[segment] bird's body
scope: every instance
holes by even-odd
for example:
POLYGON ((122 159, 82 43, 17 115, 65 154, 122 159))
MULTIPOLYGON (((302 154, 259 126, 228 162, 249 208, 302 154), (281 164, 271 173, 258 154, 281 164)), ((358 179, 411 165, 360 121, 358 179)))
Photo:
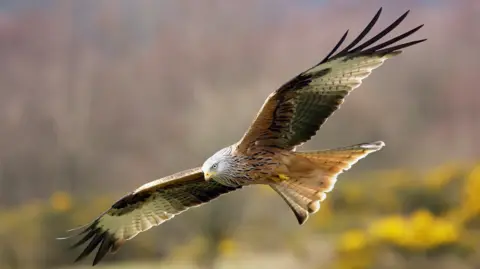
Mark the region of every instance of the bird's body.
POLYGON ((369 153, 379 150, 385 145, 382 141, 362 144, 337 149, 311 152, 297 152, 293 149, 288 150, 279 148, 263 146, 257 147, 246 154, 236 152, 237 144, 227 147, 217 152, 204 163, 202 170, 206 180, 213 180, 222 185, 237 188, 254 184, 260 184, 269 185, 282 196, 292 209, 301 225, 306 221, 309 213, 315 213, 320 207, 317 201, 323 201, 336 182, 336 175, 350 168, 355 162, 369 153))
POLYGON ((335 53, 347 36, 346 32, 331 52, 318 64, 294 77, 271 94, 266 100, 250 127, 237 143, 219 150, 204 162, 202 166, 184 171, 147 183, 119 200, 108 210, 92 222, 80 228, 82 237, 73 247, 89 242, 87 246, 76 260, 82 259, 99 246, 93 264, 97 263, 109 252, 114 252, 127 240, 131 239, 138 234, 164 222, 188 209, 208 202, 223 194, 238 190, 244 186, 259 184, 268 185, 281 196, 293 211, 299 223, 303 224, 309 216, 319 210, 321 202, 326 198, 326 194, 332 190, 339 174, 348 169, 360 159, 384 147, 384 142, 365 143, 335 149, 306 152, 297 151, 296 148, 313 137, 320 127, 334 111, 338 109, 348 94, 360 85, 363 79, 386 60, 399 54, 402 49, 424 41, 420 40, 396 44, 422 27, 417 27, 382 43, 377 42, 401 23, 408 13, 404 14, 377 35, 359 44, 370 31, 380 16, 381 8, 364 30, 348 45, 339 52, 335 53))
POLYGON ((221 150, 216 153, 206 161, 202 167, 203 172, 206 176, 207 180, 211 179, 223 185, 239 187, 254 184, 269 184, 285 167, 285 162, 293 157, 293 153, 286 151, 277 149, 259 148, 253 152, 249 152, 249 154, 235 153, 235 144, 221 150), (221 160, 224 166, 229 169, 223 173, 212 172, 209 168, 221 160))
POLYGON ((263 147, 258 148, 254 151, 249 152, 249 156, 241 153, 235 153, 234 149, 235 144, 219 151, 206 161, 202 169, 208 180, 210 179, 227 186, 237 187, 255 184, 272 184, 292 178, 296 178, 314 173, 318 170, 316 164, 307 157, 301 154, 297 154, 293 151, 263 147), (213 173, 207 169, 220 159, 227 164, 229 168, 225 175, 213 173), (299 170, 301 175, 296 174, 299 170))

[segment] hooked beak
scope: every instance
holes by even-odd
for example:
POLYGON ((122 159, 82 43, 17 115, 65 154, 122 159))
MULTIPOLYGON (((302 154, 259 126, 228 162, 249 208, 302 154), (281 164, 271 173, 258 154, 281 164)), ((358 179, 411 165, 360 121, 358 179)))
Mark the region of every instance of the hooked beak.
POLYGON ((214 173, 212 172, 205 172, 204 175, 205 180, 207 181, 211 179, 214 175, 214 173))

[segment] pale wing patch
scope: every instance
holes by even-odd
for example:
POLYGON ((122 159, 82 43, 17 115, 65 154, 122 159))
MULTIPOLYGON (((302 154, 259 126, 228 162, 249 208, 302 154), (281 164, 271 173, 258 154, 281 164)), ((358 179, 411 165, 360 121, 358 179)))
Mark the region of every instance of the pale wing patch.
POLYGON ((202 169, 198 168, 191 168, 193 169, 186 170, 172 175, 155 180, 147 183, 141 186, 134 191, 134 193, 137 193, 147 189, 161 185, 163 183, 170 182, 168 181, 174 180, 180 177, 189 177, 194 176, 200 173, 202 169))
MULTIPOLYGON (((198 199, 198 204, 192 205, 188 207, 182 204, 182 196, 166 198, 155 192, 149 200, 144 202, 142 205, 127 213, 122 213, 116 209, 111 209, 99 219, 98 226, 106 230, 107 230, 117 238, 128 240, 136 236, 138 233, 143 232, 168 220, 188 209, 188 208, 200 206, 203 203, 198 199)), ((137 190, 134 194, 139 192, 137 190)), ((192 196, 188 198, 194 198, 192 196)))
POLYGON ((127 213, 120 214, 116 214, 117 210, 112 209, 98 219, 98 226, 111 234, 116 238, 120 238, 124 240, 130 240, 138 234, 147 230, 155 226, 157 226, 179 214, 191 207, 196 207, 201 205, 201 203, 187 207, 182 204, 179 199, 167 199, 157 194, 153 194, 154 196, 151 200, 147 201, 139 207, 127 213), (109 214, 111 210, 112 214, 109 214))
POLYGON ((362 81, 370 75, 373 70, 381 66, 386 60, 397 53, 394 53, 383 56, 362 56, 349 59, 345 57, 340 58, 313 68, 305 73, 309 74, 318 72, 322 69, 330 68, 330 72, 323 76, 313 79, 309 86, 306 87, 306 91, 318 91, 325 95, 329 92, 337 92, 340 90, 351 91, 361 85, 362 81))
POLYGON ((116 251, 127 241, 139 234, 172 218, 176 215, 190 208, 199 206, 223 194, 239 189, 241 187, 231 187, 222 185, 212 181, 205 181, 199 168, 181 172, 157 181, 155 185, 147 184, 119 200, 106 212, 89 224, 80 227, 81 231, 73 236, 81 236, 80 240, 71 247, 78 247, 84 244, 88 244, 75 261, 81 260, 94 251, 96 247, 100 245, 93 261, 94 265, 100 261, 107 253, 116 251))
POLYGON ((99 220, 98 226, 104 230, 108 231, 116 238, 121 238, 125 240, 129 240, 136 236, 138 233, 143 232, 172 218, 177 214, 181 212, 174 209, 168 202, 168 201, 158 196, 155 200, 150 201, 145 205, 125 214, 119 215, 109 215, 108 213, 102 216, 99 220))

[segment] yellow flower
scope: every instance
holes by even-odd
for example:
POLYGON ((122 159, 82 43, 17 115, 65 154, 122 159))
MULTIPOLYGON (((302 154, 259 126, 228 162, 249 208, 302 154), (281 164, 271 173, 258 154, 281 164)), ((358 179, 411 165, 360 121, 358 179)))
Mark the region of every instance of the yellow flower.
POLYGON ((396 242, 401 241, 404 235, 406 228, 406 224, 404 219, 401 216, 395 215, 374 222, 370 225, 369 232, 373 237, 375 239, 383 240, 391 242, 396 242))
POLYGON ((422 209, 419 210, 415 212, 414 212, 410 218, 410 227, 415 233, 420 235, 424 235, 428 234, 429 230, 434 224, 434 216, 429 211, 422 209))
POLYGON ((62 191, 58 191, 53 194, 50 199, 50 202, 53 209, 54 210, 58 212, 64 212, 70 209, 72 204, 70 196, 68 193, 62 191))
POLYGON ((480 193, 480 165, 477 165, 469 175, 467 176, 466 181, 464 188, 464 198, 462 202, 462 207, 465 220, 467 220, 479 214, 480 212, 480 196, 477 194, 480 193))
POLYGON ((448 243, 452 243, 457 241, 459 237, 459 230, 457 226, 452 223, 448 222, 444 220, 438 220, 431 230, 430 233, 433 240, 432 240, 435 245, 439 245, 448 243))
POLYGON ((446 164, 438 167, 427 173, 425 177, 427 186, 431 187, 432 188, 437 188, 437 189, 442 187, 449 183, 451 180, 455 178, 455 176, 459 171, 459 165, 452 163, 448 164, 446 164))
POLYGON ((235 252, 236 248, 236 244, 234 240, 230 239, 223 239, 220 243, 218 247, 219 250, 221 254, 226 256, 230 256, 235 252))
POLYGON ((367 237, 365 233, 361 230, 350 230, 343 234, 340 239, 339 246, 338 246, 341 251, 345 251, 348 252, 353 251, 357 251, 363 249, 367 246, 367 237))
POLYGON ((379 220, 371 224, 369 231, 373 238, 391 244, 412 249, 418 249, 422 250, 442 245, 456 242, 459 237, 459 228, 455 223, 442 218, 434 217, 432 213, 426 210, 418 210, 412 214, 409 218, 405 218, 398 216, 394 216, 379 220))

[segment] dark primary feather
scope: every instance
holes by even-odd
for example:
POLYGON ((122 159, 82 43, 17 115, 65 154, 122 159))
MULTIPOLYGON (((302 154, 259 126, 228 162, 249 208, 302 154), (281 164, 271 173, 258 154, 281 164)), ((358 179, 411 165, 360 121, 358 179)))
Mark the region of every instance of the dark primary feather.
MULTIPOLYGON (((142 209, 150 203, 154 203, 156 198, 165 199, 169 204, 159 208, 157 204, 156 208, 158 216, 164 216, 163 221, 154 225, 158 225, 174 216, 186 210, 191 207, 200 205, 218 197, 222 194, 230 192, 240 188, 241 187, 230 187, 222 185, 214 181, 205 181, 200 169, 198 168, 187 171, 200 171, 197 173, 185 173, 185 171, 175 174, 156 184, 131 193, 114 203, 111 208, 81 230, 75 235, 70 237, 80 236, 80 240, 71 247, 76 248, 86 244, 86 246, 74 262, 82 260, 91 253, 98 247, 93 263, 95 265, 102 260, 105 255, 110 252, 115 252, 126 240, 131 239, 134 235, 129 238, 120 237, 107 227, 108 223, 103 223, 104 218, 126 218, 127 222, 133 225, 136 219, 132 219, 131 215, 142 211, 142 209), (186 175, 184 178, 178 178, 178 175, 186 175)), ((133 227, 138 232, 144 231, 133 227)))
MULTIPOLYGON (((347 46, 340 52, 335 56, 341 55, 347 52, 362 40, 369 32, 373 27, 377 21, 380 16, 382 9, 381 7, 363 31, 347 46)), ((321 64, 329 60, 330 58, 341 45, 345 40, 348 34, 348 29, 333 49, 319 64, 321 64)))
POLYGON ((237 150, 244 151, 254 145, 271 146, 286 149, 291 149, 305 142, 315 135, 320 127, 334 111, 338 109, 344 99, 354 88, 358 87, 361 82, 372 70, 380 65, 383 61, 382 57, 389 57, 399 53, 402 49, 427 40, 423 39, 397 44, 419 30, 423 25, 418 26, 408 31, 379 43, 379 41, 397 27, 407 16, 409 11, 403 14, 391 24, 369 39, 364 40, 374 27, 380 16, 382 11, 381 7, 373 18, 353 41, 337 52, 346 39, 348 31, 344 34, 334 47, 320 63, 301 73, 283 85, 268 98, 257 118, 237 146, 237 150), (376 67, 375 60, 379 63, 376 67), (353 63, 349 67, 348 63, 353 63))
POLYGON ((380 8, 372 19, 362 32, 347 46, 336 56, 346 53, 361 41, 370 31, 374 26, 378 20, 380 16, 382 9, 383 8, 380 8))
MULTIPOLYGON (((323 63, 330 59, 330 58, 342 44, 345 40, 349 32, 349 30, 347 30, 343 35, 336 45, 333 48, 327 55, 319 64, 323 63)), ((355 41, 351 43, 351 45, 355 43, 355 41)))
POLYGON ((407 11, 401 16, 391 24, 379 33, 370 39, 366 41, 362 44, 355 48, 350 51, 348 50, 343 53, 346 53, 359 52, 378 41, 379 40, 385 36, 398 26, 406 17, 408 15, 409 11, 407 11))
MULTIPOLYGON (((348 45, 340 52, 334 55, 334 53, 341 45, 346 38, 348 31, 347 31, 334 48, 317 66, 331 60, 346 56, 375 54, 380 49, 399 41, 411 35, 424 26, 423 24, 414 28, 407 32, 369 49, 365 49, 369 46, 380 40, 393 30, 406 18, 410 11, 408 10, 397 19, 378 34, 356 47, 355 46, 364 39, 373 28, 381 15, 382 9, 381 7, 373 18, 360 34, 348 45)), ((405 43, 406 46, 401 46, 405 44, 400 44, 400 46, 392 47, 380 53, 389 53, 424 41, 427 39, 422 39, 416 41, 405 43)))

